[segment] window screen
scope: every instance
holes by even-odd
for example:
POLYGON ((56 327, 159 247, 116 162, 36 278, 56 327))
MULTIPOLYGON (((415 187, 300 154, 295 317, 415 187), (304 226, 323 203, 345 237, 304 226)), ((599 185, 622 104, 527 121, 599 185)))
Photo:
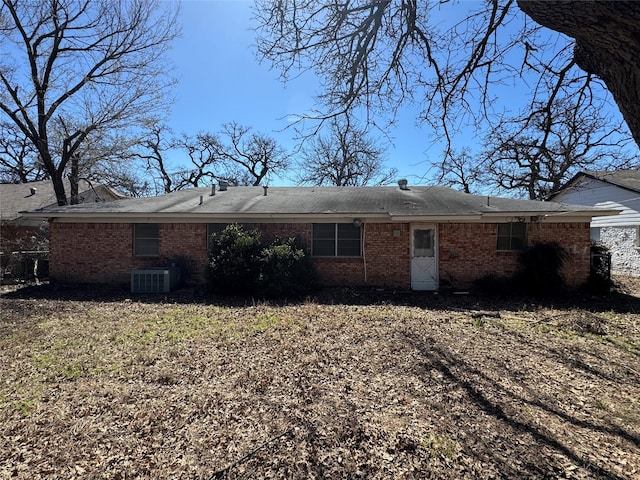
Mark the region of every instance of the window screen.
POLYGON ((134 256, 159 256, 159 229, 158 224, 134 224, 134 256))
POLYGON ((526 224, 522 222, 514 223, 498 224, 497 249, 500 251, 522 251, 526 249, 526 224))
POLYGON ((312 248, 313 256, 326 256, 357 257, 361 256, 361 227, 356 227, 351 223, 342 223, 332 224, 313 224, 313 229, 312 248))

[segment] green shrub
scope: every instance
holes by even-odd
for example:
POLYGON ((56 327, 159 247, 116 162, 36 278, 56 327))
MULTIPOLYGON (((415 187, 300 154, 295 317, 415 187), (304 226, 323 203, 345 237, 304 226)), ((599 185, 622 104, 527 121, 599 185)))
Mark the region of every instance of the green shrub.
POLYGON ((518 260, 521 267, 519 271, 514 277, 514 286, 525 294, 537 296, 552 296, 560 294, 566 291, 566 285, 561 272, 563 266, 568 257, 567 253, 556 241, 536 244, 520 254, 518 260))
POLYGON ((244 295, 262 295, 268 297, 295 297, 310 292, 315 286, 317 277, 310 257, 299 240, 294 238, 282 239, 277 238, 269 244, 263 243, 259 231, 245 231, 241 226, 233 224, 226 227, 222 232, 212 235, 208 274, 208 288, 213 293, 244 295))
POLYGON ((259 256, 263 248, 259 231, 246 231, 240 226, 236 224, 230 224, 223 231, 212 236, 208 273, 208 286, 210 291, 215 293, 252 295, 258 291, 260 274, 259 256))
POLYGON ((490 295, 509 295, 518 294, 534 296, 554 296, 566 292, 566 285, 561 273, 562 268, 568 256, 567 252, 558 244, 554 242, 547 243, 537 243, 520 254, 518 258, 519 270, 511 277, 488 274, 474 281, 474 287, 483 294, 490 295))
POLYGON ((300 296, 314 289, 316 285, 316 273, 310 257, 305 251, 300 241, 294 238, 276 239, 273 243, 262 250, 260 259, 261 263, 261 276, 260 281, 263 294, 267 297, 283 297, 287 296, 294 297, 300 296))

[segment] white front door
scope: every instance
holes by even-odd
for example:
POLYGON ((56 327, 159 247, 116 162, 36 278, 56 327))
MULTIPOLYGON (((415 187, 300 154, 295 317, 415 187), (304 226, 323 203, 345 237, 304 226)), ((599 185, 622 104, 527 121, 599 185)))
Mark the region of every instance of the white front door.
POLYGON ((438 290, 438 285, 437 232, 436 225, 413 225, 411 239, 411 285, 413 290, 438 290))

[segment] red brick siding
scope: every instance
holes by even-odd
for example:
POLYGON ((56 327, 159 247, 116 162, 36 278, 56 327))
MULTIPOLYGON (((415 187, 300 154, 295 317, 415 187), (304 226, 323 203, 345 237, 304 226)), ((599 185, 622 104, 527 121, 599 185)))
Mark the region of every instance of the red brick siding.
MULTIPOLYGON (((174 262, 181 266, 187 282, 200 283, 205 281, 207 260, 206 224, 161 224, 159 229, 160 237, 160 257, 134 257, 132 252, 133 228, 131 224, 78 224, 53 222, 50 228, 50 274, 52 279, 67 282, 87 282, 129 283, 131 269, 167 265, 174 262)), ((410 224, 364 224, 364 258, 314 258, 322 284, 327 285, 377 285, 410 288, 410 224)), ((466 288, 475 279, 490 273, 509 275, 517 270, 517 253, 496 252, 497 224, 439 224, 438 229, 439 253, 439 272, 441 283, 449 283, 457 288, 466 288)), ((541 224, 528 224, 528 239, 530 243, 538 241, 557 241, 571 253, 564 272, 569 285, 578 285, 586 281, 589 273, 589 254, 590 236, 588 223, 541 224)), ((308 224, 254 224, 245 227, 261 229, 265 238, 299 236, 310 248, 312 225, 308 224)))
POLYGON ((528 237, 530 244, 537 242, 546 242, 555 241, 567 251, 569 255, 567 262, 564 267, 562 273, 568 285, 574 287, 580 286, 586 282, 590 273, 590 247, 591 243, 589 223, 540 223, 538 224, 529 224, 528 233, 528 237))
POLYGON ((410 224, 365 224, 364 240, 367 275, 368 284, 375 285, 393 286, 403 288, 410 288, 410 224))
MULTIPOLYGON (((497 224, 440 224, 439 229, 439 259, 441 284, 448 283, 457 288, 468 288, 474 280, 488 274, 511 276, 518 268, 518 254, 514 252, 500 252, 496 251, 497 239, 497 224)), ((529 223, 527 227, 527 236, 530 246, 536 242, 557 242, 569 252, 569 258, 563 270, 563 275, 570 286, 578 286, 587 280, 589 273, 590 232, 588 223, 529 223)))
POLYGON ((54 280, 65 282, 92 283, 118 283, 127 284, 130 280, 130 273, 132 269, 156 266, 165 266, 175 263, 181 266, 186 281, 200 283, 204 281, 207 261, 206 242, 206 224, 161 224, 159 228, 160 240, 160 257, 133 257, 133 226, 129 224, 101 223, 89 224, 57 223, 53 222, 50 226, 50 277, 54 280))
MULTIPOLYGON (((313 259, 314 264, 318 272, 322 285, 341 286, 347 286, 360 285, 364 283, 364 264, 362 258, 322 258, 318 257, 313 259)), ((301 239, 309 251, 311 250, 312 238, 312 224, 290 224, 242 224, 245 228, 261 230, 264 239, 268 241, 276 237, 297 237, 301 239)))

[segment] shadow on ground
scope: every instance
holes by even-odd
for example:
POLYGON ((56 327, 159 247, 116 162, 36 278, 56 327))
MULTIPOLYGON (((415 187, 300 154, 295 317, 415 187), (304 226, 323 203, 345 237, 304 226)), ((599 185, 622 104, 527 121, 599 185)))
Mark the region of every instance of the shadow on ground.
POLYGON ((599 295, 588 294, 579 292, 548 297, 509 296, 487 295, 470 292, 448 292, 438 293, 379 288, 325 288, 303 298, 292 299, 270 300, 254 297, 209 295, 203 287, 182 287, 168 293, 152 294, 143 294, 131 293, 126 287, 110 285, 43 284, 37 285, 29 285, 3 291, 1 298, 66 301, 121 302, 125 300, 153 304, 171 303, 180 304, 214 304, 222 306, 244 306, 260 304, 287 305, 311 302, 320 304, 371 305, 379 304, 420 307, 427 309, 448 309, 453 308, 490 311, 509 310, 519 310, 528 311, 548 307, 558 309, 581 309, 594 312, 640 313, 640 292, 630 291, 625 288, 615 288, 611 293, 599 295))

